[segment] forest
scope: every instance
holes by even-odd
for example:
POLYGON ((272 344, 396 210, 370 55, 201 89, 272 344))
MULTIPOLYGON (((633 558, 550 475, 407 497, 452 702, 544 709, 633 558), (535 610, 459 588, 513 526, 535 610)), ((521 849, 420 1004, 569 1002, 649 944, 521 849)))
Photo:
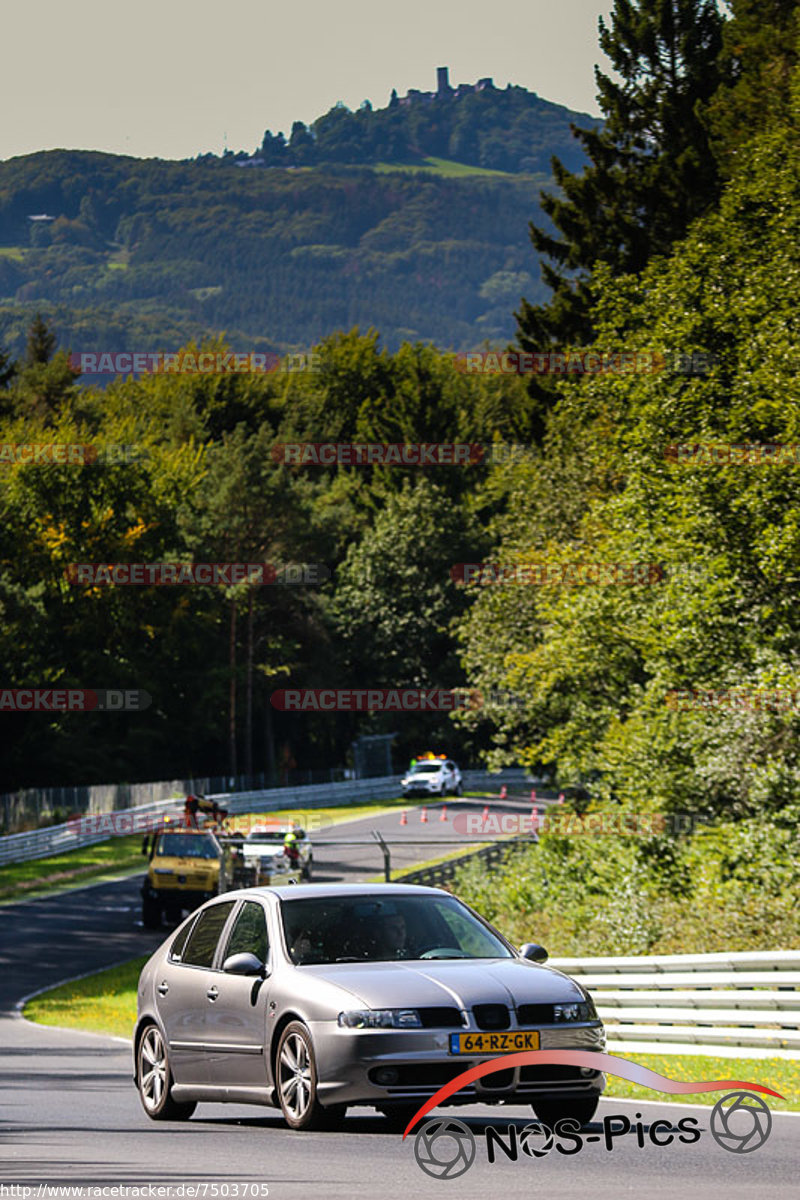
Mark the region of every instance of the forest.
MULTIPOLYGON (((263 768, 284 755, 311 766, 345 763, 356 733, 395 732, 397 764, 424 747, 443 745, 463 762, 516 763, 557 772, 560 781, 631 806, 741 816, 792 812, 800 778, 798 705, 733 704, 734 692, 798 694, 800 495, 795 455, 676 455, 675 446, 800 444, 798 349, 800 202, 800 77, 796 2, 777 5, 767 32, 756 0, 739 0, 728 23, 700 0, 682 7, 686 28, 658 25, 660 6, 643 1, 658 43, 615 25, 606 32, 621 68, 638 55, 633 81, 607 92, 605 129, 585 135, 590 165, 578 173, 556 164, 558 189, 529 210, 532 242, 545 260, 545 301, 520 304, 516 316, 519 348, 558 346, 565 352, 706 355, 704 371, 610 371, 552 375, 466 374, 448 345, 385 341, 381 327, 346 323, 312 339, 318 370, 216 375, 154 373, 114 380, 103 389, 74 375, 58 327, 33 319, 21 351, 8 343, 0 362, 1 442, 136 447, 120 462, 111 451, 86 464, 5 462, 0 475, 0 654, 6 686, 140 687, 153 697, 142 714, 7 714, 6 786, 164 777, 263 768), (79 585, 69 576, 70 563, 193 562, 323 563, 330 575, 310 586, 122 587, 79 585), (271 692, 288 687, 467 687, 524 699, 452 714, 285 712, 270 705, 271 692), (292 443, 475 443, 498 450, 460 466, 286 462, 276 448, 292 443), (452 568, 467 563, 540 565, 524 585, 466 584, 452 568), (567 583, 550 569, 573 564, 655 564, 660 569, 603 586, 586 571, 567 583), (682 77, 676 82, 662 67, 670 37, 681 49, 682 77), (721 703, 670 705, 674 694, 729 696, 721 703), (641 129, 662 130, 657 155, 641 129)), ((445 209, 424 215, 437 235, 446 231, 445 209)), ((264 215, 289 240, 293 216, 264 215)), ((224 342, 207 339, 188 348, 218 353, 224 342)), ((98 220, 118 225, 123 215, 95 208, 98 220)), ((335 220, 356 219, 356 201, 335 220)), ((147 243, 150 216, 134 236, 147 243)), ((187 234, 176 220, 175 245, 187 234)))

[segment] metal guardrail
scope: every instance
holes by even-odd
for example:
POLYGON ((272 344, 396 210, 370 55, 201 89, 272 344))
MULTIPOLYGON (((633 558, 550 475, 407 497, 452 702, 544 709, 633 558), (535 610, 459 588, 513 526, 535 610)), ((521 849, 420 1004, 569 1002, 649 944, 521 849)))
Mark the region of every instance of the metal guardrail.
POLYGON ((577 979, 591 992, 610 1042, 642 1043, 657 1043, 661 1050, 677 1052, 687 1046, 703 1046, 710 1053, 724 1054, 726 1047, 751 1047, 782 1052, 782 1056, 800 1057, 800 950, 785 951, 627 957, 550 959, 549 964, 577 979))
MULTIPOLYGON (((183 795, 131 808, 105 813, 88 814, 100 824, 93 833, 76 822, 69 822, 33 831, 0 837, 0 866, 47 857, 108 840, 116 834, 142 831, 142 823, 136 828, 135 821, 144 822, 145 818, 183 812, 184 799, 183 795), (130 825, 125 828, 126 816, 130 816, 130 825), (109 818, 104 828, 103 821, 104 816, 109 818)), ((231 794, 225 793, 211 794, 209 798, 218 800, 233 815, 253 810, 255 804, 261 812, 295 808, 335 807, 372 799, 376 800, 393 799, 399 795, 399 775, 378 778, 280 788, 259 789, 231 794)), ((469 791, 479 787, 514 785, 524 782, 524 771, 510 771, 494 776, 482 771, 465 771, 463 784, 469 791)))
POLYGON ((394 881, 427 886, 437 886, 451 881, 459 870, 469 863, 478 860, 492 867, 503 862, 516 842, 498 842, 447 860, 442 863, 403 873, 394 881))

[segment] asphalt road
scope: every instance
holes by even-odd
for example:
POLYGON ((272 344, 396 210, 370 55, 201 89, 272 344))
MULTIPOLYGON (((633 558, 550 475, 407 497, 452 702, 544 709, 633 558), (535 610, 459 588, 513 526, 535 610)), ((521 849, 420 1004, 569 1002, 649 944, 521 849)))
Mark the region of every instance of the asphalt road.
MULTIPOLYGON (((270 1198, 340 1197, 388 1200, 456 1195, 461 1200, 501 1193, 506 1197, 527 1197, 540 1190, 563 1198, 670 1197, 703 1200, 749 1198, 758 1193, 780 1198, 796 1195, 798 1117, 775 1113, 770 1139, 753 1154, 727 1152, 712 1139, 708 1126, 711 1106, 680 1106, 664 1103, 641 1104, 604 1100, 580 1152, 568 1157, 553 1149, 543 1158, 520 1153, 515 1162, 498 1150, 494 1164, 488 1160, 485 1129, 492 1124, 508 1142, 508 1124, 521 1129, 533 1116, 525 1107, 478 1106, 438 1112, 465 1122, 475 1138, 475 1161, 457 1181, 431 1178, 416 1163, 413 1141, 387 1130, 383 1119, 368 1109, 351 1109, 341 1133, 298 1134, 287 1130, 276 1112, 243 1106, 201 1105, 188 1124, 152 1123, 145 1117, 131 1080, 132 1066, 129 1046, 113 1039, 35 1026, 12 1014, 15 1002, 33 990, 152 949, 163 935, 138 928, 138 877, 0 909, 0 1185, 32 1187, 39 1200, 71 1193, 47 1188, 114 1186, 149 1189, 169 1185, 162 1198, 181 1197, 180 1184, 204 1185, 208 1200, 239 1200, 258 1194, 252 1185, 267 1184, 270 1198), (698 1117, 701 1136, 693 1145, 679 1141, 660 1148, 648 1140, 649 1123, 657 1118, 676 1121, 685 1116, 698 1117), (607 1151, 602 1118, 616 1113, 642 1116, 645 1146, 640 1147, 634 1132, 615 1138, 607 1151)), ((412 821, 402 828, 396 813, 338 827, 334 835, 359 837, 375 826, 386 836, 423 837, 428 846, 398 848, 396 866, 447 850, 433 845, 447 823, 412 821)), ((315 879, 350 878, 378 873, 383 862, 378 847, 317 847, 315 879)), ((0 1189, 0 1197, 16 1195, 25 1200, 25 1193, 0 1189)), ((747 1077, 759 1078, 755 1060, 747 1077)))

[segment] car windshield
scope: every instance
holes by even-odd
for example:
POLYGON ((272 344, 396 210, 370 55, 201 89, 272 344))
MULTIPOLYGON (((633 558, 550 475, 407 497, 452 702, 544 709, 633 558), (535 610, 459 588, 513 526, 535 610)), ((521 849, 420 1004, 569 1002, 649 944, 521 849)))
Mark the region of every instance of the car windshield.
POLYGON ((345 962, 468 958, 513 958, 513 952, 454 897, 421 895, 397 898, 379 895, 281 899, 281 911, 286 947, 294 965, 345 962))
POLYGON ((209 837, 190 834, 172 833, 162 835, 158 840, 156 851, 156 857, 192 857, 208 859, 216 858, 218 854, 214 841, 209 837))
POLYGON ((279 842, 283 843, 287 832, 283 830, 266 830, 264 831, 253 831, 247 835, 246 842, 250 843, 257 842, 279 842))
POLYGON ((411 774, 435 773, 442 769, 443 765, 442 763, 427 763, 416 763, 410 770, 411 774))

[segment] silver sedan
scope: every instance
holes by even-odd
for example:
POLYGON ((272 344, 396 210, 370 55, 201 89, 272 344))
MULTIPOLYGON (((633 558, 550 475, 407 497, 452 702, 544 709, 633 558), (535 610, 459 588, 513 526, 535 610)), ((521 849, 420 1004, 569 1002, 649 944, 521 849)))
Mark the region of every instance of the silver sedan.
MULTIPOLYGON (((146 963, 140 975, 134 1048, 135 1080, 145 1112, 151 1119, 187 1119, 199 1101, 250 1103, 279 1106, 290 1128, 324 1128, 339 1123, 349 1105, 371 1105, 403 1128, 424 1102, 467 1068, 506 1053, 540 1049, 603 1050, 604 1032, 589 995, 572 979, 543 964, 547 952, 532 943, 518 950, 469 907, 440 889, 396 884, 249 888, 212 899, 188 918, 146 963)), ((447 1103, 526 1103, 550 1127, 561 1117, 590 1121, 606 1081, 601 1072, 584 1067, 533 1065, 496 1070, 456 1092, 447 1103)))

